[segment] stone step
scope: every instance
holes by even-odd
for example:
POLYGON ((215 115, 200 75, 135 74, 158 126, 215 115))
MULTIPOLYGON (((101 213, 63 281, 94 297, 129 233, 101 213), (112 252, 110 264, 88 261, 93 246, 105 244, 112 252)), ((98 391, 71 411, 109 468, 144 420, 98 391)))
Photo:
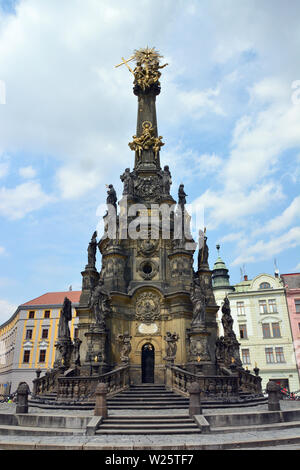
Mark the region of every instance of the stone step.
POLYGON ((144 435, 142 434, 149 435, 157 435, 159 434, 169 436, 167 435, 182 434, 200 434, 201 432, 198 427, 191 429, 182 429, 179 427, 177 428, 169 429, 163 429, 157 428, 152 430, 150 429, 129 429, 120 431, 120 430, 109 429, 105 429, 101 430, 101 428, 96 431, 96 435, 106 434, 107 435, 144 435))
POLYGON ((84 435, 86 430, 72 429, 66 429, 62 430, 62 428, 50 428, 34 427, 24 426, 4 425, 0 425, 0 435, 28 435, 59 436, 63 436, 84 435))
POLYGON ((159 421, 164 422, 189 422, 193 421, 189 416, 185 415, 155 415, 151 414, 153 415, 141 415, 135 416, 129 415, 125 416, 125 415, 120 416, 114 415, 116 416, 110 416, 107 418, 111 422, 117 421, 121 423, 126 422, 132 422, 133 420, 136 422, 148 422, 150 423, 159 421))
POLYGON ((264 431, 273 430, 289 429, 296 428, 300 427, 300 421, 291 421, 293 422, 274 423, 258 425, 260 424, 251 424, 247 426, 239 426, 217 427, 210 427, 211 433, 218 434, 238 432, 264 431))
POLYGON ((119 396, 113 397, 108 399, 107 401, 111 403, 115 402, 122 403, 134 403, 138 401, 146 402, 150 403, 176 403, 174 402, 183 403, 187 403, 188 399, 181 397, 173 396, 175 397, 155 397, 150 398, 141 396, 142 397, 125 397, 123 398, 120 394, 119 396))
POLYGON ((193 422, 189 423, 162 423, 158 422, 154 424, 143 423, 139 424, 134 423, 128 424, 112 424, 108 422, 104 421, 101 425, 99 429, 104 430, 109 430, 107 429, 114 430, 125 431, 130 430, 143 431, 152 430, 156 431, 160 429, 162 430, 165 429, 179 429, 183 430, 192 429, 199 429, 197 425, 193 422))

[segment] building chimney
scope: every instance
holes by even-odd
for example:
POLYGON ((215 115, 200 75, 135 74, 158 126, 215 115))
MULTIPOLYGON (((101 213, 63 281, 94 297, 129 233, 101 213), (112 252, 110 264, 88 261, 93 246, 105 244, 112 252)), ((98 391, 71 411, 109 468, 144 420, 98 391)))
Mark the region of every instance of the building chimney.
POLYGON ((244 275, 244 281, 248 281, 248 276, 246 275, 244 275))

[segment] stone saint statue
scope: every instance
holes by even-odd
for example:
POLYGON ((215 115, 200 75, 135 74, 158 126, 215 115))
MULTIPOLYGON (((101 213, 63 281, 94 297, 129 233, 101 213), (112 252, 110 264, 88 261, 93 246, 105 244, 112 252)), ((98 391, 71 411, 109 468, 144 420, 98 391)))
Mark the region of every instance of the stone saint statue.
POLYGON ((192 287, 191 293, 190 295, 193 306, 193 317, 191 323, 192 327, 204 326, 206 317, 206 309, 207 299, 200 285, 199 279, 195 277, 192 287))
POLYGON ((199 243, 198 262, 198 271, 200 267, 200 266, 204 264, 207 265, 208 263, 209 250, 208 248, 207 241, 207 237, 203 234, 206 232, 202 232, 202 230, 201 229, 199 232, 199 243))
POLYGON ((107 199, 106 201, 107 205, 111 205, 114 206, 115 210, 117 209, 117 197, 116 192, 112 184, 110 184, 109 186, 108 184, 107 199))
POLYGON ((230 303, 228 297, 225 297, 223 305, 221 311, 222 309, 222 323, 224 331, 224 336, 227 337, 234 336, 235 338, 235 334, 233 330, 233 319, 231 315, 230 303))
POLYGON ((70 337, 70 332, 68 324, 70 320, 71 322, 72 316, 72 304, 70 300, 66 297, 65 297, 60 317, 58 329, 58 338, 63 339, 69 339, 70 337))
POLYGON ((101 278, 98 284, 94 290, 91 297, 91 307, 93 311, 95 320, 97 326, 104 330, 105 326, 105 322, 106 316, 110 313, 111 309, 110 306, 110 302, 111 298, 110 297, 105 290, 103 286, 104 282, 101 278))
POLYGON ((172 182, 171 174, 169 170, 169 166, 167 165, 166 165, 162 173, 162 178, 163 194, 170 194, 170 189, 172 182))
POLYGON ((92 237, 88 247, 88 267, 92 267, 95 268, 96 260, 97 241, 97 231, 95 231, 92 237))
POLYGON ((123 191, 123 195, 133 195, 134 189, 133 180, 130 173, 130 169, 128 168, 126 168, 124 173, 120 176, 120 178, 124 185, 123 191))
POLYGON ((186 203, 186 199, 187 195, 184 190, 184 185, 182 184, 180 184, 178 192, 178 203, 181 207, 183 211, 184 209, 184 207, 186 203))

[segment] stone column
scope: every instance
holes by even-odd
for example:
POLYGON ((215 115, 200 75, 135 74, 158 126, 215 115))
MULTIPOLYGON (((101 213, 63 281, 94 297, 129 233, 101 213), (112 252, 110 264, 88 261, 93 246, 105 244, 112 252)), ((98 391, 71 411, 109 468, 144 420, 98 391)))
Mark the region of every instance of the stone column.
POLYGON ((201 390, 198 382, 193 382, 188 386, 188 391, 190 395, 189 410, 189 414, 191 418, 192 416, 202 414, 201 402, 200 395, 201 390))
POLYGON ((280 386, 274 382, 273 381, 269 381, 266 386, 266 390, 268 394, 268 410, 271 411, 280 411, 280 401, 279 403, 280 398, 279 396, 280 386))
POLYGON ((107 384, 103 383, 99 383, 96 388, 95 394, 96 400, 94 412, 95 417, 96 416, 102 416, 103 418, 107 418, 108 414, 107 405, 107 401, 106 397, 108 390, 107 384))
POLYGON ((19 414, 23 414, 28 413, 28 397, 30 389, 29 388, 28 384, 26 382, 22 382, 18 384, 17 395, 17 400, 16 413, 19 414))

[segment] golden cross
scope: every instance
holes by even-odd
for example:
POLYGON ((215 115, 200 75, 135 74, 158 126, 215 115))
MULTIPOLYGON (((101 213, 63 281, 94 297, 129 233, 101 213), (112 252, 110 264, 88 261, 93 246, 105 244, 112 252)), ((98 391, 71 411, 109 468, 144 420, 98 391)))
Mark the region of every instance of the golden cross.
POLYGON ((116 68, 122 65, 127 65, 128 62, 134 59, 134 56, 131 57, 127 60, 124 59, 124 57, 122 57, 122 62, 114 67, 116 68))

